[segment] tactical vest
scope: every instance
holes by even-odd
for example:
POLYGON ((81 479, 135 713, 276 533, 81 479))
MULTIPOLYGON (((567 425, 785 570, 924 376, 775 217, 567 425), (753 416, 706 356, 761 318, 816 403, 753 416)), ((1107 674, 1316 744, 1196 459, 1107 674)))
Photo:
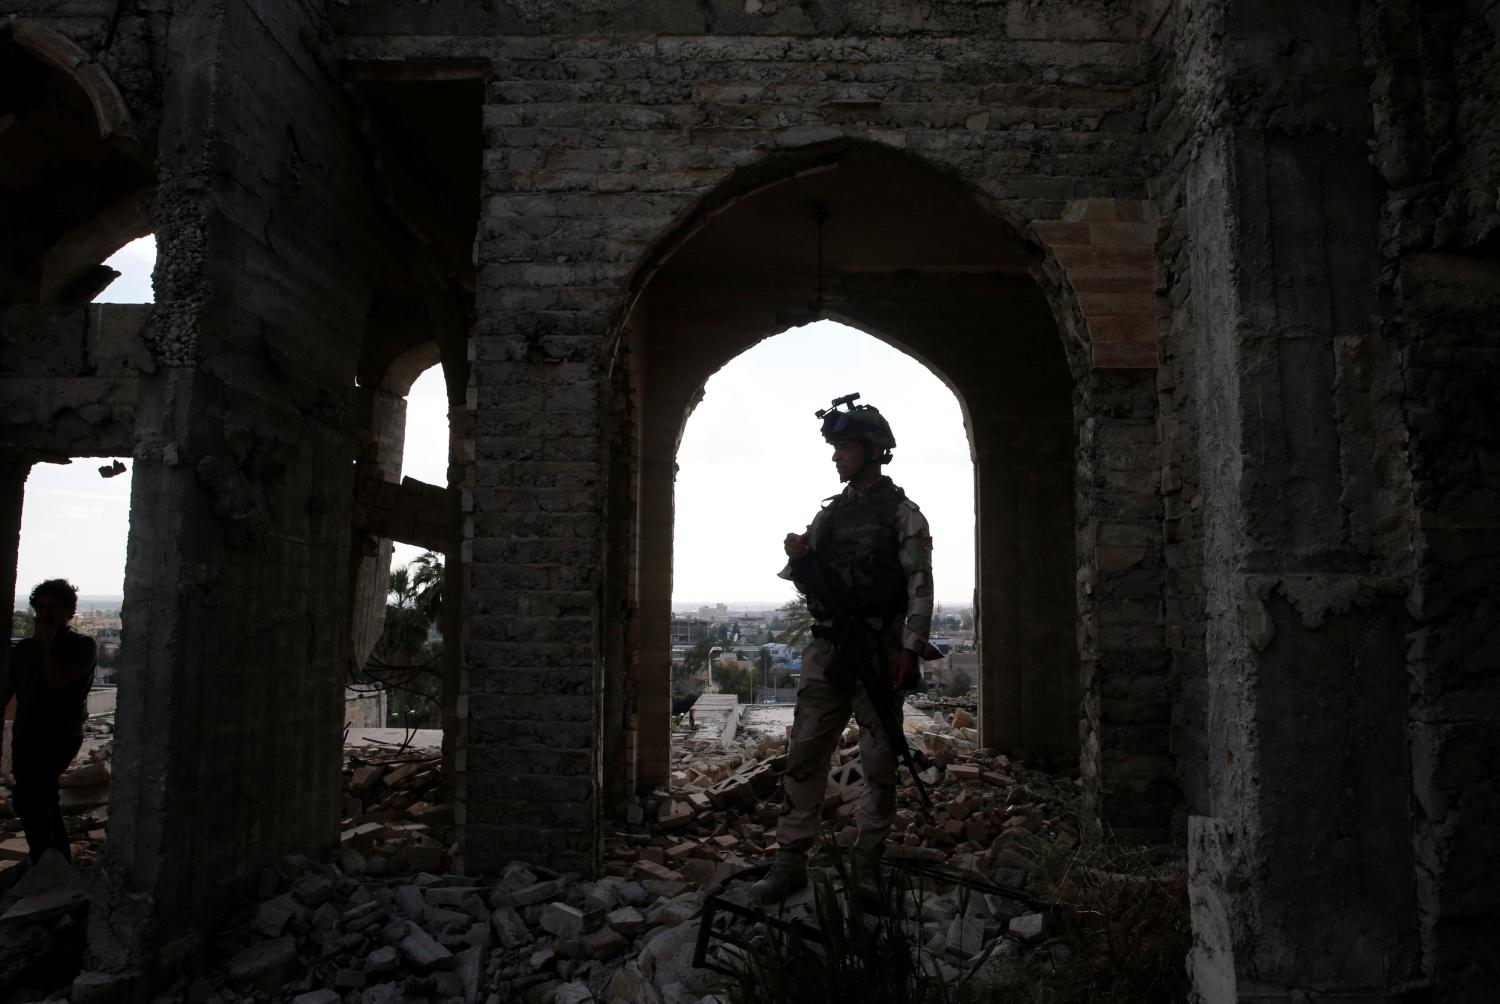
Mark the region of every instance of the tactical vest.
MULTIPOLYGON (((905 499, 904 492, 887 477, 883 477, 860 498, 842 494, 829 501, 814 547, 840 579, 856 605, 868 616, 901 616, 907 607, 906 577, 899 560, 899 507, 905 499)), ((809 612, 820 621, 833 616, 813 595, 807 598, 809 612)))

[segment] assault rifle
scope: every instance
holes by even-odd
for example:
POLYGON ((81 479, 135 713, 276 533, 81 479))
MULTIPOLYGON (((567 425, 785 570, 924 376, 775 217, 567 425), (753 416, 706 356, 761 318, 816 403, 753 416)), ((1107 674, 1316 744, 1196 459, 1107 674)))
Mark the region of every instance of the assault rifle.
POLYGON ((834 682, 852 668, 868 695, 890 744, 908 770, 924 806, 931 808, 932 803, 926 787, 919 774, 915 756, 905 737, 896 713, 886 650, 880 637, 874 638, 866 617, 851 601, 840 578, 830 572, 824 559, 814 549, 792 563, 796 579, 806 584, 818 603, 833 614, 833 626, 828 636, 834 647, 834 658, 828 669, 830 677, 834 682))

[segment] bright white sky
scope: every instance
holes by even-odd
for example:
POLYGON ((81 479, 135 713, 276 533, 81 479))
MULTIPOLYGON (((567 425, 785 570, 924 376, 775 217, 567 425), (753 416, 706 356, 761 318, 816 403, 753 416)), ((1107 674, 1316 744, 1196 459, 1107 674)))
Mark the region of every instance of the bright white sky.
MULTIPOLYGON (((835 397, 856 390, 890 420, 899 446, 887 471, 923 509, 933 530, 936 598, 952 608, 970 604, 974 581, 973 467, 959 403, 934 373, 900 351, 847 326, 825 320, 769 338, 730 362, 707 382, 704 399, 689 418, 678 455, 673 605, 779 603, 791 598, 791 586, 775 576, 782 564, 781 540, 788 531, 804 529, 822 500, 840 487, 813 413, 835 397)), ((20 604, 37 581, 58 575, 70 578, 85 596, 122 594, 131 474, 103 480, 96 471, 108 458, 34 467, 27 483, 17 581, 20 604)), ((441 485, 446 477, 447 405, 440 369, 434 366, 415 381, 409 396, 404 475, 441 485)), ((125 273, 98 298, 98 302, 150 302, 154 240, 146 238, 128 245, 107 263, 125 273)), ((397 545, 395 564, 408 563, 421 549, 397 545)))
MULTIPOLYGON (((17 607, 24 607, 31 588, 45 578, 66 577, 86 596, 121 596, 123 589, 132 460, 124 456, 127 472, 107 480, 97 472, 113 458, 81 458, 68 465, 38 464, 33 467, 26 482, 16 584, 17 607)), ((147 237, 129 243, 104 263, 123 273, 94 302, 153 303, 151 276, 156 254, 154 237, 147 237)))
POLYGON ((929 370, 906 354, 853 328, 823 320, 767 339, 740 355, 708 380, 704 398, 687 421, 678 456, 673 603, 679 606, 718 602, 786 601, 794 596, 791 585, 775 576, 785 562, 781 544, 786 532, 805 530, 823 500, 842 488, 813 413, 837 396, 859 391, 860 403, 876 405, 891 424, 898 446, 887 472, 923 510, 933 531, 935 592, 939 601, 953 607, 970 604, 974 578, 973 467, 959 403, 950 390, 929 370))

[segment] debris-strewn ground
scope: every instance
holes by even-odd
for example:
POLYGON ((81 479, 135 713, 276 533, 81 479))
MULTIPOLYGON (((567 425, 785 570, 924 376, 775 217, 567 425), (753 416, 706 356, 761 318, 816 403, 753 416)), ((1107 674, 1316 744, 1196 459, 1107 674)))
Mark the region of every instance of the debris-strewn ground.
MULTIPOLYGON (((346 748, 347 808, 340 850, 321 861, 289 856, 263 871, 257 895, 211 940, 207 967, 159 999, 195 1002, 293 1001, 302 1004, 414 1002, 541 1002, 620 1001, 668 1004, 730 999, 721 975, 692 965, 700 908, 709 890, 746 904, 749 881, 725 881, 772 855, 785 731, 775 723, 723 745, 700 735, 674 741, 671 787, 633 805, 605 842, 603 875, 596 880, 517 863, 487 878, 454 874, 453 809, 441 801, 441 763, 437 750, 365 746, 346 748)), ((908 707, 908 739, 926 755, 933 810, 922 809, 906 773, 889 854, 903 875, 909 928, 936 972, 969 985, 1002 988, 1027 974, 1029 957, 1050 968, 1099 964, 1082 957, 1065 911, 1069 887, 1076 893, 1081 871, 1060 883, 1057 862, 1070 860, 1079 844, 1076 781, 1042 773, 978 748, 971 706, 949 702, 923 711, 908 707)), ((857 732, 851 727, 834 761, 825 814, 836 844, 853 838, 852 811, 860 789, 857 732)), ((789 900, 785 915, 817 923, 813 889, 789 900)), ((81 862, 95 851, 97 815, 78 817, 81 862)), ((1143 879, 1155 888, 1176 881, 1170 868, 1143 879)), ((102 759, 89 778, 108 778, 102 759)))

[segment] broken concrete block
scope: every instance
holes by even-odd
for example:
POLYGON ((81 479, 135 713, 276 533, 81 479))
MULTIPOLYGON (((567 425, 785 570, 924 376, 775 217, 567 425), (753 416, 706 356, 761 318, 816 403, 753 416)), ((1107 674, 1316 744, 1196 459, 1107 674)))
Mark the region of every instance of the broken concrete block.
POLYGON ((658 826, 663 830, 667 831, 683 828, 691 823, 693 816, 693 811, 682 803, 669 800, 663 803, 663 807, 658 816, 658 826))
POLYGON ((366 985, 367 975, 365 971, 348 968, 340 968, 335 972, 334 983, 335 989, 342 990, 361 989, 366 985))
POLYGON ((605 924, 624 935, 632 938, 646 930, 649 926, 644 915, 634 907, 626 906, 607 913, 605 924))
POLYGON ((569 982, 561 985, 554 990, 551 997, 551 1004, 591 1004, 595 999, 587 984, 579 982, 569 982))
POLYGON ((491 917, 491 925, 502 946, 509 951, 531 944, 535 939, 527 925, 515 909, 507 906, 495 910, 491 917))
POLYGON ((273 902, 268 901, 260 904, 250 926, 256 932, 270 938, 280 937, 292 917, 292 912, 273 902))
POLYGON ((608 926, 588 933, 577 939, 577 944, 589 958, 602 961, 616 957, 627 949, 630 941, 621 934, 608 926))
POLYGON ((524 865, 520 863, 514 862, 505 867, 501 874, 499 881, 499 887, 511 892, 535 885, 538 881, 537 876, 524 865))
POLYGON ((20 837, 11 837, 0 841, 0 858, 15 861, 25 861, 30 859, 29 845, 25 839, 20 837))
POLYGON ((563 885, 556 880, 546 880, 521 889, 502 893, 498 891, 492 899, 492 904, 497 898, 502 901, 496 905, 507 905, 515 907, 523 907, 552 899, 561 894, 563 885))
POLYGON ((368 921, 377 916, 381 908, 378 901, 370 899, 351 907, 344 912, 341 917, 341 924, 347 928, 357 925, 360 927, 367 926, 368 921))
POLYGON ((467 930, 473 919, 467 914, 463 912, 434 906, 429 906, 424 920, 425 926, 441 934, 446 933, 467 930))
POLYGON ((1044 914, 1033 912, 1014 917, 1009 922, 1008 927, 1009 933, 1025 941, 1032 941, 1042 936, 1045 926, 1044 914))
POLYGON ((442 867, 445 854, 444 849, 440 846, 425 844, 408 844, 398 849, 395 855, 395 863, 399 869, 415 871, 435 871, 442 867))
POLYGON ((83 971, 74 979, 67 999, 74 1004, 111 1004, 116 1001, 128 999, 132 975, 91 971, 83 971))
POLYGON ((946 940, 946 947, 948 951, 965 959, 970 958, 977 954, 983 947, 984 923, 981 917, 966 915, 953 917, 949 924, 946 940))
POLYGON ((712 786, 706 793, 714 806, 719 809, 729 809, 754 801, 756 796, 756 791, 748 779, 739 775, 734 775, 712 786))
POLYGON ((110 788, 108 784, 83 787, 62 788, 59 793, 59 804, 64 815, 70 815, 107 805, 109 800, 110 788))
POLYGON ((598 924, 590 924, 590 917, 580 910, 565 903, 554 902, 547 904, 543 907, 538 921, 541 927, 559 938, 575 940, 598 924))
POLYGON ((362 995, 362 1004, 401 1004, 406 999, 401 984, 394 982, 387 982, 368 987, 362 995))
POLYGON ((228 969, 230 978, 237 982, 250 984, 261 990, 270 992, 288 980, 296 961, 296 941, 290 936, 283 936, 254 945, 239 952, 230 959, 228 969))
POLYGON ((382 839, 386 834, 387 830, 384 824, 376 822, 366 822, 341 831, 340 839, 341 846, 351 848, 367 849, 378 839, 382 839))
POLYGON ((379 974, 393 971, 399 967, 399 955, 395 946, 387 945, 375 949, 365 959, 366 971, 379 974))
POLYGON ((313 874, 302 877, 292 886, 291 893, 300 902, 310 907, 315 907, 327 902, 332 896, 334 892, 334 885, 329 879, 321 875, 313 874))
POLYGON ((681 875, 685 880, 701 887, 711 886, 718 871, 718 864, 715 860, 698 858, 684 862, 681 867, 681 875))
POLYGON ((427 909, 427 900, 418 886, 408 884, 397 887, 393 893, 397 907, 405 914, 414 920, 420 920, 425 917, 427 909))
POLYGON ((458 957, 454 972, 458 985, 457 996, 461 996, 466 1004, 474 1004, 478 997, 479 990, 484 974, 484 960, 482 949, 475 947, 464 951, 458 957))
POLYGON ((103 760, 99 760, 84 764, 65 773, 58 782, 61 788, 84 787, 92 787, 104 785, 108 785, 111 779, 111 770, 109 764, 103 760))
POLYGON ((412 967, 422 972, 450 964, 453 959, 452 953, 438 942, 421 925, 407 922, 405 932, 398 937, 396 946, 412 967))
POLYGON ((386 769, 383 765, 368 765, 354 769, 349 786, 349 790, 353 795, 362 796, 374 787, 380 780, 386 769))
POLYGON ((630 961, 615 973, 607 987, 606 994, 607 999, 618 1004, 661 1004, 662 999, 655 987, 636 962, 630 961))
POLYGON ((342 996, 335 990, 326 988, 300 994, 292 998, 292 1004, 341 1004, 342 996))
POLYGON ((683 878, 680 873, 657 863, 645 860, 636 862, 635 867, 637 874, 643 878, 661 881, 679 881, 683 878))
POLYGON ((679 925, 689 920, 697 913, 697 908, 694 904, 675 899, 670 899, 655 907, 648 915, 649 926, 670 927, 679 925))
POLYGON ((14 902, 0 917, 0 921, 12 922, 25 921, 33 923, 86 907, 89 901, 87 894, 78 889, 54 889, 22 898, 14 902))
POLYGON ((489 948, 492 938, 492 928, 488 922, 481 921, 470 924, 463 936, 464 942, 471 946, 484 950, 489 948))

